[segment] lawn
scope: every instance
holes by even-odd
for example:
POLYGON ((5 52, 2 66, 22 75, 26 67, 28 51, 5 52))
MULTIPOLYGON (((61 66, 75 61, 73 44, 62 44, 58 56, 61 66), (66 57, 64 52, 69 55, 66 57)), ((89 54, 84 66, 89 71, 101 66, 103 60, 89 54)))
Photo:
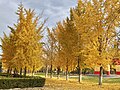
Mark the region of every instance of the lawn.
MULTIPOLYGON (((59 79, 58 80, 56 76, 55 78, 55 74, 54 76, 51 80, 48 76, 48 78, 46 78, 46 80, 44 88, 41 89, 44 90, 120 90, 120 78, 108 78, 104 77, 103 80, 103 85, 101 86, 98 85, 98 77, 96 76, 83 76, 83 81, 80 85, 77 81, 77 77, 71 77, 70 76, 69 81, 67 81, 65 80, 65 76, 63 76, 59 79)), ((43 77, 43 74, 42 75, 43 77)))
MULTIPOLYGON (((67 81, 60 79, 61 80, 53 79, 46 79, 45 88, 42 90, 120 90, 120 83, 116 83, 108 84, 110 83, 105 83, 101 86, 100 86, 96 83, 86 82, 87 80, 87 78, 83 83, 79 84, 78 82, 70 80, 71 81, 67 81)), ((90 79, 87 81, 91 81, 91 79, 90 79)))
MULTIPOLYGON (((83 75, 82 80, 83 78, 83 82, 97 83, 98 83, 98 76, 89 76, 83 75)), ((108 78, 104 77, 103 78, 103 83, 107 83, 112 84, 113 83, 120 84, 120 77, 119 77, 114 78, 116 77, 112 78, 106 77, 108 78)), ((77 81, 78 78, 77 75, 73 76, 73 75, 69 77, 69 80, 72 81, 77 81)), ((34 75, 36 76, 45 77, 44 73, 38 73, 36 74, 34 75)), ((65 80, 65 75, 61 75, 60 78, 64 80, 65 80)), ((52 77, 57 79, 57 75, 52 75, 54 76, 52 77)), ((48 79, 50 76, 50 74, 48 74, 48 79)))

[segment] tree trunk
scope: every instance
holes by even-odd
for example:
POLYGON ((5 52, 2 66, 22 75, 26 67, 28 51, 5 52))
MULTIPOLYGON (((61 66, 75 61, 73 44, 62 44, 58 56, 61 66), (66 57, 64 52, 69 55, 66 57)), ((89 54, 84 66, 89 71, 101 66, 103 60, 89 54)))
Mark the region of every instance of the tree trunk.
POLYGON ((82 69, 80 67, 80 78, 79 82, 82 83, 82 69))
POLYGON ((66 80, 70 79, 68 77, 68 65, 66 65, 66 80))
POLYGON ((22 68, 20 68, 20 77, 22 77, 22 68))
POLYGON ((8 67, 7 72, 8 75, 10 72, 10 67, 8 67))
POLYGON ((14 77, 16 74, 16 67, 14 70, 14 77))
POLYGON ((12 69, 11 67, 9 72, 10 72, 11 75, 12 73, 12 69))
POLYGON ((81 83, 82 83, 82 70, 79 66, 78 68, 78 82, 81 83))
POLYGON ((99 80, 99 85, 102 85, 102 81, 103 75, 103 67, 101 65, 100 69, 99 80))
POLYGON ((15 67, 14 72, 14 77, 17 77, 17 69, 15 67))
POLYGON ((45 76, 47 79, 48 75, 48 65, 46 65, 45 76))
POLYGON ((61 78, 60 77, 60 67, 57 67, 57 79, 61 78))
POLYGON ((35 66, 33 66, 32 75, 33 76, 34 76, 35 66))
POLYGON ((26 73, 27 69, 25 66, 24 71, 24 77, 26 77, 26 73))
POLYGON ((2 73, 2 61, 0 64, 0 73, 2 73))
POLYGON ((80 67, 80 59, 78 55, 78 82, 81 83, 82 81, 82 69, 80 67))
POLYGON ((52 63, 51 65, 50 76, 51 79, 53 76, 52 67, 52 63))

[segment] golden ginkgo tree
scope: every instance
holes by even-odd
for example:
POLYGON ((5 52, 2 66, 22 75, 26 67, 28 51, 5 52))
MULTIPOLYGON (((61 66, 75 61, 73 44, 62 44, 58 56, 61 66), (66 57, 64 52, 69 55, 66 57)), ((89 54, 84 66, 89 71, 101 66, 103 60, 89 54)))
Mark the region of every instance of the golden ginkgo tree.
MULTIPOLYGON (((42 24, 38 25, 39 19, 41 19, 37 16, 35 16, 35 14, 34 10, 28 9, 28 10, 23 7, 23 5, 20 5, 18 8, 17 14, 19 18, 17 24, 14 24, 14 27, 9 27, 11 30, 11 32, 9 36, 8 35, 7 45, 11 47, 10 50, 14 52, 11 53, 12 55, 11 57, 10 55, 8 56, 12 58, 7 59, 4 57, 6 53, 10 53, 7 49, 8 48, 2 48, 3 50, 3 61, 6 60, 6 63, 2 62, 7 65, 9 62, 10 61, 13 63, 10 65, 14 66, 10 68, 12 68, 16 71, 14 72, 20 72, 21 75, 24 68, 24 74, 26 77, 26 71, 28 70, 33 73, 35 71, 40 69, 42 65, 42 44, 40 40, 41 40, 43 36, 41 34, 42 29, 44 25, 44 21, 42 24), (11 45, 12 43, 12 47, 11 45), (15 48, 12 48, 13 47, 15 48)), ((4 42, 3 42, 2 47, 5 47, 4 42)), ((6 35, 4 40, 4 37, 2 41, 6 40, 6 35)))
POLYGON ((85 1, 79 0, 78 2, 78 6, 74 11, 74 18, 75 24, 77 28, 77 30, 81 32, 81 31, 86 33, 85 34, 84 37, 86 40, 87 41, 85 45, 86 49, 86 54, 87 60, 86 65, 90 64, 88 65, 92 66, 90 67, 98 65, 100 67, 100 71, 99 84, 100 86, 102 83, 102 75, 103 67, 105 68, 106 65, 111 64, 111 61, 114 55, 111 52, 111 51, 113 48, 114 43, 116 34, 116 27, 118 27, 120 18, 119 19, 120 11, 120 5, 119 0, 109 0, 111 1, 105 0, 99 0, 85 1))

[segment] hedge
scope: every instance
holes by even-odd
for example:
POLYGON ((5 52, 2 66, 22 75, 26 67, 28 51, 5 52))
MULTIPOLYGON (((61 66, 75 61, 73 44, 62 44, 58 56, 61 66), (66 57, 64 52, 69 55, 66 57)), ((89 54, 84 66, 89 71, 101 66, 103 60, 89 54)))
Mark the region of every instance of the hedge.
POLYGON ((5 89, 18 88, 22 88, 35 87, 43 87, 45 83, 45 78, 40 78, 42 77, 37 78, 39 77, 35 78, 36 77, 32 78, 10 78, 0 79, 0 89, 5 89))

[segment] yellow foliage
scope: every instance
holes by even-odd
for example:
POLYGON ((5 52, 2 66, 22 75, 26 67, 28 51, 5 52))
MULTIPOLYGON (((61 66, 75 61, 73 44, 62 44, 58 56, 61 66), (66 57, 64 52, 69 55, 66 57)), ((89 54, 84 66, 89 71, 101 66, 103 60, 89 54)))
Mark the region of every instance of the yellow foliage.
POLYGON ((19 17, 18 21, 14 28, 10 27, 9 27, 11 30, 10 36, 9 37, 5 36, 3 39, 2 47, 6 47, 1 49, 3 49, 3 59, 7 60, 6 61, 5 66, 12 68, 16 68, 18 71, 21 68, 26 68, 32 71, 35 70, 33 71, 39 70, 42 66, 42 48, 41 39, 42 37, 41 32, 43 24, 42 24, 38 26, 38 17, 35 16, 34 10, 28 9, 29 10, 25 9, 21 4, 18 9, 17 14, 19 17))

